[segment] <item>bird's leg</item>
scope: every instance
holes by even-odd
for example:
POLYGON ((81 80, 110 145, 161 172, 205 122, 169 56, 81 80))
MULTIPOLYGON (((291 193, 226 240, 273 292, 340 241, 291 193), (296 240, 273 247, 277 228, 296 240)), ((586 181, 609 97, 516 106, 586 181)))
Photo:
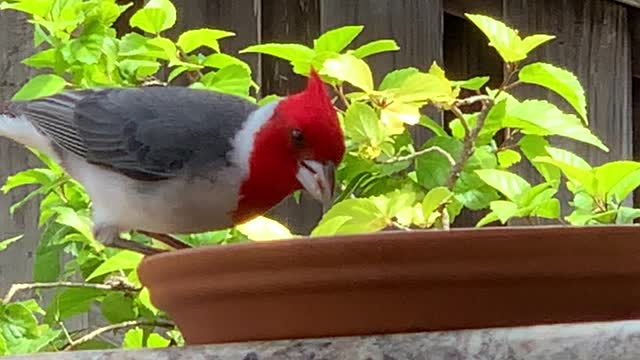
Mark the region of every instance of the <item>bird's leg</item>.
POLYGON ((96 226, 94 229, 94 237, 106 246, 126 250, 137 252, 146 255, 151 255, 165 252, 166 250, 159 249, 135 242, 136 241, 122 239, 119 235, 120 231, 116 227, 108 226, 96 226))
POLYGON ((176 249, 184 249, 191 248, 191 246, 183 242, 179 239, 175 237, 168 234, 158 233, 151 232, 142 230, 136 230, 136 232, 155 239, 167 245, 176 249))

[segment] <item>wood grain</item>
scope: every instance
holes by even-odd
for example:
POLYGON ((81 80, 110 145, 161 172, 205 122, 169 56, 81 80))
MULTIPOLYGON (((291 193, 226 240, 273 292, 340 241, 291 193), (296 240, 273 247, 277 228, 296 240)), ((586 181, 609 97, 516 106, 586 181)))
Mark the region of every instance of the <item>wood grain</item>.
MULTIPOLYGON (((565 68, 575 73, 586 91, 591 130, 610 148, 609 154, 591 146, 564 139, 554 139, 553 144, 577 153, 594 165, 598 165, 608 161, 632 158, 631 106, 630 39, 627 18, 628 9, 624 6, 610 1, 594 0, 566 0, 562 1, 548 0, 531 1, 525 0, 505 0, 503 4, 505 21, 525 35, 541 32, 556 35, 556 39, 534 51, 532 61, 537 60, 551 63, 565 68)), ((566 111, 572 111, 565 101, 554 94, 535 87, 520 88, 515 93, 520 96, 548 99, 566 111)), ((540 179, 531 166, 521 166, 520 170, 527 179, 540 179)), ((566 204, 570 197, 567 191, 562 190, 560 196, 562 202, 566 204)))
MULTIPOLYGON (((29 202, 13 216, 8 215, 10 205, 22 199, 31 189, 24 188, 11 191, 8 195, 0 194, 0 239, 24 233, 26 237, 12 245, 6 250, 0 253, 0 292, 4 293, 12 283, 31 281, 33 258, 39 237, 38 226, 39 207, 37 201, 29 202)), ((31 25, 26 22, 26 17, 19 13, 11 11, 1 11, 0 16, 0 102, 9 100, 18 89, 33 75, 34 71, 21 64, 21 60, 34 53, 31 25)), ((40 165, 39 161, 22 146, 8 139, 0 138, 0 181, 3 185, 8 176, 25 169, 40 165)))

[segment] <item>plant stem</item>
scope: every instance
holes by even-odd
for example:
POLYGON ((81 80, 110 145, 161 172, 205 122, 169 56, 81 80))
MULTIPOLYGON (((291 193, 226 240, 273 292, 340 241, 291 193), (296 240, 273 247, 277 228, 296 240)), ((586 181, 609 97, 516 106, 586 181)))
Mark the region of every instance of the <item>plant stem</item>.
POLYGON ((137 320, 131 320, 98 328, 79 338, 75 340, 73 340, 63 347, 62 351, 67 351, 81 344, 89 341, 99 336, 104 333, 117 330, 135 327, 140 326, 152 326, 157 327, 172 328, 175 326, 172 322, 166 321, 159 321, 137 320))
POLYGON ((415 152, 411 154, 404 156, 392 158, 381 162, 381 163, 386 164, 391 164, 404 161, 409 161, 427 153, 435 151, 439 153, 445 157, 450 163, 453 167, 456 163, 454 158, 447 152, 441 148, 437 146, 433 146, 415 152))
POLYGON ((86 288, 111 291, 116 291, 137 292, 141 290, 123 281, 118 281, 111 284, 83 283, 60 281, 61 282, 37 283, 25 283, 13 284, 3 299, 3 303, 8 304, 18 292, 29 290, 66 287, 67 288, 86 288))
POLYGON ((447 181, 447 187, 452 190, 469 158, 473 155, 475 143, 479 134, 483 127, 488 114, 493 105, 493 101, 489 98, 483 99, 483 107, 478 117, 476 125, 464 139, 463 148, 460 160, 451 168, 447 181))
POLYGON ((338 96, 345 107, 346 110, 349 106, 349 103, 344 93, 343 85, 341 84, 339 85, 337 85, 334 87, 336 92, 338 95, 338 96))

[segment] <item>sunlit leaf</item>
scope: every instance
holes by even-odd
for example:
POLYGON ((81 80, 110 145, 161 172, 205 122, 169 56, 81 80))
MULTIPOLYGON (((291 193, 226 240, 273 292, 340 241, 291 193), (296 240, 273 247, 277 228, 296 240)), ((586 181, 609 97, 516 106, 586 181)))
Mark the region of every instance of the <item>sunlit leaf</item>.
POLYGON ((341 234, 360 233, 373 232, 381 230, 387 225, 387 220, 384 214, 373 199, 358 198, 356 199, 348 199, 336 204, 328 211, 324 215, 317 227, 311 233, 312 236, 320 236, 341 234), (336 218, 340 220, 331 220, 336 218))
POLYGON ((264 241, 285 239, 292 238, 293 234, 282 224, 272 219, 266 217, 260 216, 235 227, 250 239, 256 241, 264 241))
POLYGON ((310 63, 315 55, 315 51, 309 47, 299 44, 287 44, 272 43, 268 44, 262 44, 250 46, 240 51, 240 53, 257 53, 270 55, 279 58, 290 61, 302 61, 310 63))
POLYGON ((177 44, 185 53, 189 53, 203 46, 208 47, 220 53, 220 50, 218 40, 229 37, 234 36, 236 33, 221 30, 205 28, 189 30, 181 34, 178 39, 177 44))
POLYGON ((513 202, 517 202, 521 195, 530 189, 531 189, 531 185, 526 180, 519 176, 510 172, 496 169, 484 169, 480 170, 475 170, 476 174, 488 185, 494 188, 500 192, 513 202))
POLYGON ((585 92, 576 76, 572 73, 564 69, 545 63, 540 62, 527 65, 520 70, 519 74, 519 78, 522 82, 534 84, 545 87, 555 92, 563 97, 577 112, 586 123, 587 121, 587 114, 585 92))
POLYGON ((506 149, 500 151, 496 153, 498 160, 499 166, 503 169, 507 169, 521 161, 521 154, 516 151, 510 149, 506 149))
POLYGON ((102 275, 109 274, 119 270, 128 270, 137 268, 139 264, 143 257, 142 254, 127 250, 122 250, 106 260, 87 277, 87 281, 93 279, 102 275))
POLYGON ((422 212, 424 217, 429 218, 434 211, 442 204, 446 202, 452 195, 451 191, 445 187, 437 187, 432 189, 428 192, 423 200, 422 205, 422 212))
POLYGON ((367 43, 354 50, 351 54, 361 59, 366 57, 385 52, 389 52, 398 51, 400 48, 394 40, 390 39, 382 39, 367 43))
POLYGON ((325 74, 342 81, 345 81, 367 92, 373 91, 373 79, 371 71, 366 62, 350 54, 343 54, 335 58, 330 59, 325 62, 321 73, 325 74))
POLYGON ((327 51, 339 53, 344 49, 360 34, 364 27, 359 25, 355 26, 345 26, 330 30, 325 32, 314 41, 314 50, 318 52, 327 51))
POLYGON ((50 74, 42 74, 36 76, 28 81, 13 97, 11 101, 26 100, 31 100, 56 94, 63 90, 67 84, 66 80, 58 75, 50 74))
POLYGON ((144 7, 136 12, 130 19, 130 25, 133 27, 137 27, 145 31, 153 34, 157 34, 172 27, 176 21, 176 8, 170 0, 149 0, 144 7))

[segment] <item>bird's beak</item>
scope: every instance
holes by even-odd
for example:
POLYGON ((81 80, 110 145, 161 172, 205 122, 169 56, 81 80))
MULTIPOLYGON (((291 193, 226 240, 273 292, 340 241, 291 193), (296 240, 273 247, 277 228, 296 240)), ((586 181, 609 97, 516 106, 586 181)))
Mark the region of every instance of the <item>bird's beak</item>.
POLYGON ((314 198, 322 203, 323 207, 323 212, 327 211, 332 204, 334 199, 335 183, 335 166, 332 162, 328 162, 325 164, 311 160, 304 160, 299 163, 299 169, 297 173, 297 179, 306 191, 314 198))

